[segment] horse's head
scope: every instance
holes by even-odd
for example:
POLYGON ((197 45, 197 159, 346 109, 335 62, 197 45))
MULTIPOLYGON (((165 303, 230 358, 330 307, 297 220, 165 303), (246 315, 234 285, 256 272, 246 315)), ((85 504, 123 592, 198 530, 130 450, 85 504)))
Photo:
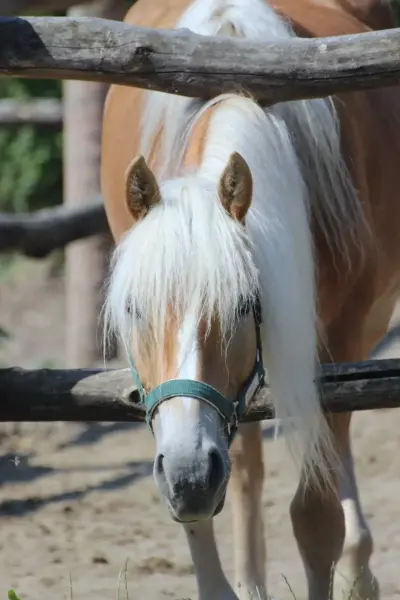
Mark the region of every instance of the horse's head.
POLYGON ((237 420, 262 383, 263 373, 259 325, 260 315, 257 292, 257 273, 252 261, 244 224, 252 196, 252 177, 244 158, 234 153, 217 181, 203 180, 199 177, 169 182, 160 188, 154 175, 141 156, 132 162, 126 173, 126 204, 136 224, 116 253, 108 301, 112 318, 125 336, 132 374, 146 408, 147 420, 155 436, 157 451, 154 466, 155 481, 174 518, 186 522, 211 517, 223 507, 230 471, 229 447, 237 427, 237 420))

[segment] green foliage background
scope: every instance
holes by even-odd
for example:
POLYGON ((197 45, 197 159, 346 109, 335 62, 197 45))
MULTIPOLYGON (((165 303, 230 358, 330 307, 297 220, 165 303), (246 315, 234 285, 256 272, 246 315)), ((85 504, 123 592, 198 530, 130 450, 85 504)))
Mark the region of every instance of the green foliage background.
MULTIPOLYGON (((62 200, 62 132, 47 131, 33 126, 22 126, 17 128, 0 128, 0 212, 16 212, 36 210, 43 207, 59 204, 62 200)), ((62 82, 58 81, 19 79, 15 78, 0 77, 0 98, 28 99, 35 97, 56 97, 61 99, 62 91, 62 82)), ((399 0, 394 0, 393 4, 396 10, 399 26, 400 24, 400 5, 399 0)), ((125 0, 127 8, 131 5, 134 0, 125 0)))
MULTIPOLYGON (((0 128, 0 212, 18 212, 36 209, 60 203, 62 199, 62 132, 47 131, 33 126, 24 125, 20 127, 8 127, 0 128)), ((0 98, 27 99, 35 97, 54 97, 61 98, 62 85, 60 81, 37 80, 6 78, 0 78, 0 98)))
MULTIPOLYGON (((15 212, 30 211, 49 206, 53 206, 62 202, 62 133, 33 126, 24 125, 17 127, 0 127, 0 212, 15 212)), ((53 97, 61 99, 62 95, 62 81, 41 80, 0 77, 0 98, 23 99, 53 97)), ((127 8, 132 4, 134 0, 124 0, 127 8)), ((64 13, 53 13, 61 17, 64 13)))

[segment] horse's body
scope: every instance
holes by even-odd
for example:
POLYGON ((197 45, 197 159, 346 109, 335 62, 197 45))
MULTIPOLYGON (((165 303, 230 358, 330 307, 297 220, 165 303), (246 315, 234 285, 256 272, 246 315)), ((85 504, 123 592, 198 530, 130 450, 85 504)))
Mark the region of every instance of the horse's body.
MULTIPOLYGON (((118 245, 108 302, 108 312, 132 355, 142 383, 148 390, 169 379, 189 378, 207 382, 226 396, 234 396, 252 369, 256 343, 251 312, 232 328, 233 305, 241 294, 254 296, 257 283, 263 316, 262 337, 266 365, 279 416, 298 418, 304 463, 299 487, 291 506, 293 529, 306 568, 310 600, 329 598, 332 566, 342 557, 342 569, 356 598, 378 598, 378 587, 368 567, 373 542, 358 499, 349 439, 350 413, 330 417, 333 445, 342 470, 332 485, 326 485, 328 462, 335 459, 313 385, 315 351, 322 362, 363 361, 386 331, 399 289, 400 234, 399 167, 400 122, 397 116, 400 91, 392 89, 342 94, 335 101, 341 137, 336 133, 333 105, 329 99, 284 104, 261 111, 252 100, 228 95, 208 104, 112 85, 105 107, 102 158, 102 189, 111 230, 118 245), (125 307, 132 299, 135 321, 128 326, 125 307), (230 340, 227 351, 220 351, 227 333, 230 340), (248 229, 252 252, 242 234, 248 229), (143 153, 147 162, 131 160, 143 153), (307 485, 307 476, 322 485, 307 485), (189 123, 187 138, 183 134, 183 123, 189 123), (314 265, 316 273, 314 302, 314 265)), ((194 562, 201 600, 231 600, 236 597, 221 571, 212 527, 212 515, 221 508, 230 469, 226 437, 215 409, 192 398, 173 398, 159 405, 153 420, 157 447, 154 477, 176 520, 183 522, 194 562)), ((393 16, 385 2, 358 0, 270 0, 277 13, 261 0, 199 0, 188 13, 189 0, 140 0, 128 11, 126 22, 142 26, 170 28, 179 23, 202 33, 274 39, 291 35, 278 14, 289 19, 297 36, 323 36, 363 32, 372 27, 393 27, 393 16)), ((263 473, 260 425, 241 426, 231 451, 231 475, 237 592, 242 600, 264 586, 265 558, 261 496, 263 473)))
POLYGON ((396 26, 395 17, 393 9, 390 0, 336 0, 327 0, 326 4, 339 5, 347 12, 353 15, 360 21, 373 29, 388 29, 396 26))

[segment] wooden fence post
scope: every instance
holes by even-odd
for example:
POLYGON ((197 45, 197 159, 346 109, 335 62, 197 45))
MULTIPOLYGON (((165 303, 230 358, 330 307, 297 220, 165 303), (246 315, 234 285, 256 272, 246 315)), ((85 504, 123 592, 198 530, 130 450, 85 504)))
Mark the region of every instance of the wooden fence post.
MULTIPOLYGON (((112 247, 111 236, 107 235, 94 236, 90 239, 73 243, 66 249, 66 365, 71 368, 92 366, 102 358, 102 334, 99 317, 103 298, 102 289, 106 273, 108 257, 112 247)), ((102 114, 105 95, 108 88, 107 84, 77 81, 64 81, 64 202, 69 205, 84 202, 89 198, 93 198, 100 193, 99 176, 102 114)), ((89 16, 121 20, 124 13, 123 0, 98 0, 92 3, 76 6, 70 9, 68 15, 72 17, 89 16)), ((115 357, 115 349, 108 358, 115 357)))

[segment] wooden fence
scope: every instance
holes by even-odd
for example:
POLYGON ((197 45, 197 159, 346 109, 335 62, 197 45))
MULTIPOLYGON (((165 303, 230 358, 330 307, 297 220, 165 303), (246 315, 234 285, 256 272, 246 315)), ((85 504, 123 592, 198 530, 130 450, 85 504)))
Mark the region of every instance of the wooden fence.
POLYGON ((40 210, 34 213, 16 214, 18 215, 0 213, 0 252, 17 252, 32 258, 43 258, 56 249, 63 248, 72 242, 102 233, 110 232, 102 199, 98 198, 93 201, 73 208, 62 206, 40 210))
MULTIPOLYGON (((122 421, 144 421, 144 413, 128 369, 105 371, 97 369, 62 370, 52 369, 34 370, 30 371, 16 368, 0 369, 0 421, 122 421)), ((387 359, 343 364, 323 365, 320 380, 322 404, 325 410, 331 412, 342 412, 400 407, 400 359, 387 359)), ((275 418, 268 386, 265 386, 251 406, 242 421, 247 422, 275 418)))
POLYGON ((271 43, 219 37, 201 36, 185 30, 160 30, 137 27, 116 21, 97 18, 45 17, 11 18, 0 18, 0 74, 24 77, 86 80, 127 85, 189 96, 206 98, 224 92, 247 90, 259 100, 266 103, 328 95, 333 93, 399 84, 400 76, 400 29, 316 39, 294 39, 271 43))
MULTIPOLYGON (((0 18, 0 74, 23 77, 87 80, 122 84, 188 96, 205 98, 224 92, 247 90, 264 103, 322 96, 339 92, 394 85, 400 82, 400 29, 320 39, 295 39, 272 44, 225 38, 214 38, 196 35, 185 30, 164 31, 141 28, 103 19, 30 17, 26 18, 0 18)), ((12 368, 0 370, 0 421, 142 421, 144 414, 127 370, 108 371, 94 370, 48 370, 28 371, 12 368)), ((400 360, 393 359, 351 364, 323 366, 320 380, 322 403, 325 410, 335 412, 400 407, 400 360)), ((269 390, 266 386, 243 420, 250 421, 273 418, 274 414, 269 396, 269 390)))

